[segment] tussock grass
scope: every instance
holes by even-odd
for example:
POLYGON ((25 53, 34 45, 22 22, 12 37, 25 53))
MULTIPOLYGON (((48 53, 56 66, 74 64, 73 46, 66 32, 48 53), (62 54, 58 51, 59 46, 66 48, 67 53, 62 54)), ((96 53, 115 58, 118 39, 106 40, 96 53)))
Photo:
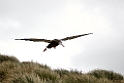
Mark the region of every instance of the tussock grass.
POLYGON ((23 73, 14 74, 8 79, 5 81, 3 82, 6 83, 42 83, 41 79, 34 73, 32 72, 33 73, 29 73, 21 74, 23 73))
POLYGON ((92 75, 97 78, 99 79, 102 78, 106 78, 110 80, 114 80, 112 81, 117 80, 123 80, 124 78, 121 74, 113 72, 114 71, 110 71, 98 69, 97 70, 93 70, 88 73, 88 74, 92 75))
POLYGON ((94 70, 84 74, 80 71, 71 69, 71 70, 60 69, 56 69, 52 70, 49 66, 37 63, 38 62, 32 62, 34 61, 28 62, 18 62, 20 61, 16 58, 12 56, 0 55, 0 83, 124 83, 124 79, 122 75, 114 72, 112 71, 102 70, 100 69, 94 70))
POLYGON ((13 56, 9 56, 0 54, 0 63, 4 62, 2 61, 6 61, 17 62, 18 64, 19 60, 17 58, 13 56))

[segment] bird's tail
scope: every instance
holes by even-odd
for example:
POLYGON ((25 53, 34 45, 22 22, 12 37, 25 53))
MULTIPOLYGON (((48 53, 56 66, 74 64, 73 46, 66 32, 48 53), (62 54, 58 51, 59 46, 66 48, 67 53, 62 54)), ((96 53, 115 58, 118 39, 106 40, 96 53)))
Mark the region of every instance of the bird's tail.
POLYGON ((44 52, 48 49, 46 48, 42 51, 44 52))

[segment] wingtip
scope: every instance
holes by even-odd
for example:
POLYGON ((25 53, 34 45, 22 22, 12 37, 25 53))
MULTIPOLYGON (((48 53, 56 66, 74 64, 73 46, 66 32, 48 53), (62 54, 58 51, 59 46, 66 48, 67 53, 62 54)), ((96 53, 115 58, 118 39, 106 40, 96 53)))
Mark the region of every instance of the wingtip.
POLYGON ((19 39, 13 39, 16 40, 21 40, 19 39))
POLYGON ((92 33, 87 33, 90 34, 94 34, 92 33))

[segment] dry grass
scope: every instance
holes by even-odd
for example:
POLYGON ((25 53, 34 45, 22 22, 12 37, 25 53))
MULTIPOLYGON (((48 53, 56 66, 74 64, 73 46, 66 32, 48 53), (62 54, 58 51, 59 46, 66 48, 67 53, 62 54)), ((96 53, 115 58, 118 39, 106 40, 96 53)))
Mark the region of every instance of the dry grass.
POLYGON ((37 63, 38 62, 18 62, 20 61, 16 58, 12 56, 0 55, 0 83, 124 83, 124 79, 122 75, 114 72, 113 71, 101 70, 100 69, 91 71, 86 74, 84 74, 80 71, 76 70, 73 70, 73 69, 69 71, 64 69, 56 69, 52 70, 49 66, 37 63))

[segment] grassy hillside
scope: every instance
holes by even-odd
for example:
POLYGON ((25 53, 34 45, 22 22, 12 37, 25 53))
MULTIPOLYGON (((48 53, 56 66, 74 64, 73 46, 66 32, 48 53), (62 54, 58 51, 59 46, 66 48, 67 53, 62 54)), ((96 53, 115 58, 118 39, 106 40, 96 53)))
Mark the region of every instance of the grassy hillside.
POLYGON ((97 69, 99 70, 93 70, 85 74, 80 71, 74 70, 70 70, 70 71, 63 69, 56 69, 52 70, 49 66, 41 64, 34 62, 21 62, 16 58, 12 56, 2 55, 0 53, 0 83, 124 83, 124 77, 120 74, 116 73, 112 71, 103 70, 97 69))

